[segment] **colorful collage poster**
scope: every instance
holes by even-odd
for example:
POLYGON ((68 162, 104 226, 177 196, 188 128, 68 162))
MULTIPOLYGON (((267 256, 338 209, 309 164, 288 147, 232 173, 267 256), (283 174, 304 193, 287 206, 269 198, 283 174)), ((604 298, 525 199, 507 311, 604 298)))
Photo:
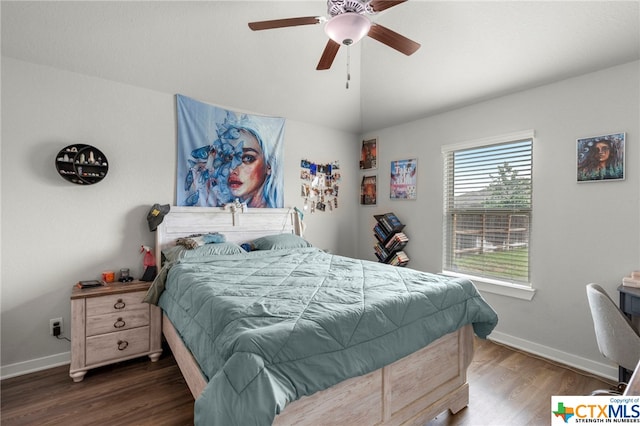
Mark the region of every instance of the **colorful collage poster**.
POLYGON ((330 212, 338 208, 338 203, 339 185, 341 178, 340 169, 338 161, 332 163, 322 164, 303 159, 300 164, 301 168, 301 195, 304 199, 303 210, 312 213, 319 211, 323 212, 327 211, 330 212))

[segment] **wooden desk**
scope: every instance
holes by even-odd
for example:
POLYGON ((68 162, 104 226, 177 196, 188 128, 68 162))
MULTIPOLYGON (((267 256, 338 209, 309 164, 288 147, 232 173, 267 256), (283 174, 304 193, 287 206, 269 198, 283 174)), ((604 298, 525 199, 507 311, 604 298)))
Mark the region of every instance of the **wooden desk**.
POLYGON ((640 288, 637 288, 620 285, 617 289, 620 294, 620 308, 631 320, 633 316, 640 316, 640 288))
MULTIPOLYGON (((640 288, 636 288, 627 286, 620 285, 617 289, 619 293, 619 306, 623 313, 634 323, 640 318, 640 288)), ((619 382, 628 382, 631 375, 631 371, 627 370, 622 367, 619 367, 619 382)), ((639 383, 640 381, 640 377, 635 378, 639 383)), ((638 368, 634 371, 638 373, 638 368)), ((636 373, 636 376, 640 375, 636 373)))
POLYGON ((640 362, 639 362, 632 376, 624 393, 625 396, 640 396, 640 362))

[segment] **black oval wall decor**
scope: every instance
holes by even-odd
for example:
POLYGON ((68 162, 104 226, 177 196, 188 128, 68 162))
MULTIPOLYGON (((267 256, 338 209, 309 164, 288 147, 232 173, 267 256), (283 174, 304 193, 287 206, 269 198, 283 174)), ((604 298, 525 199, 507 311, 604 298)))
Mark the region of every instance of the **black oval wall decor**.
POLYGON ((108 171, 108 162, 106 156, 98 149, 90 145, 82 144, 72 144, 60 150, 55 159, 56 168, 60 176, 66 180, 75 184, 84 185, 88 185, 96 183, 104 179, 108 171))

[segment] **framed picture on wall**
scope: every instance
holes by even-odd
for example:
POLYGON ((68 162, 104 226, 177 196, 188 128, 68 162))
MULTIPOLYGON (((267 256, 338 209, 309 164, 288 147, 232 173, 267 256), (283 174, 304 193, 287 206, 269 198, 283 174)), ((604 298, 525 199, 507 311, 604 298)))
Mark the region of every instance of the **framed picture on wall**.
POLYGON ((376 205, 377 199, 377 175, 366 175, 362 177, 361 186, 360 197, 362 205, 376 205))
POLYGON ((625 133, 614 133, 612 134, 577 139, 577 182, 583 182, 614 181, 625 179, 625 133))
POLYGON ((391 161, 390 180, 390 199, 416 200, 417 192, 416 186, 417 180, 417 158, 412 159, 391 161))
POLYGON ((362 143, 360 165, 360 170, 368 170, 377 168, 377 156, 378 142, 377 138, 367 140, 363 140, 362 143))

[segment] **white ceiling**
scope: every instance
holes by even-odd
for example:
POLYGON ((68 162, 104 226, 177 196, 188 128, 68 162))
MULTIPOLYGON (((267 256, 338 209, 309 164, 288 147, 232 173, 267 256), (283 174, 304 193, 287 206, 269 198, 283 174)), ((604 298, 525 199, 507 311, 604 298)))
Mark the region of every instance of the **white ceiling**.
POLYGON ((2 50, 4 56, 169 93, 180 93, 210 103, 255 113, 273 115, 357 133, 379 129, 580 74, 640 59, 640 1, 625 1, 409 1, 374 16, 373 20, 423 44, 414 55, 407 57, 368 37, 350 49, 351 84, 346 90, 347 49, 342 46, 330 71, 314 70, 327 40, 321 24, 254 32, 249 29, 246 22, 300 16, 326 16, 326 1, 140 1, 31 2, 3 0, 0 7, 2 50))

